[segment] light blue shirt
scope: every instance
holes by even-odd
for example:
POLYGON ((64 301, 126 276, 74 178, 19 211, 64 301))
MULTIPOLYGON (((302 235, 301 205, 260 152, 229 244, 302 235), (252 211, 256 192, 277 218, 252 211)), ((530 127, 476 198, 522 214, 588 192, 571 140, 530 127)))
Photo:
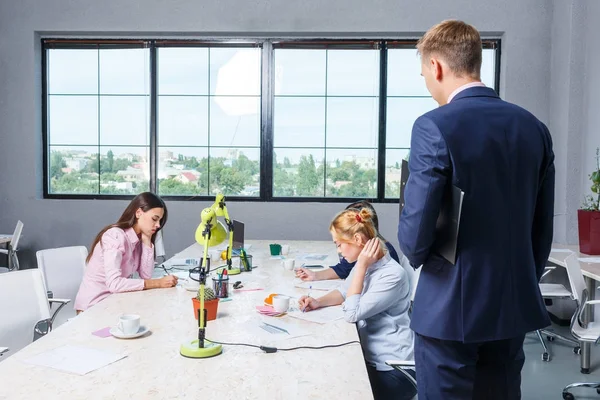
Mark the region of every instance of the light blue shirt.
POLYGON ((366 361, 380 371, 386 371, 394 369, 385 364, 385 360, 414 360, 413 348, 414 338, 413 331, 409 328, 410 320, 408 313, 410 302, 410 285, 407 272, 386 253, 383 258, 368 267, 364 280, 362 293, 346 297, 347 292, 354 277, 357 269, 353 268, 349 276, 337 289, 345 299, 343 305, 344 317, 347 322, 357 323, 358 330, 366 361))

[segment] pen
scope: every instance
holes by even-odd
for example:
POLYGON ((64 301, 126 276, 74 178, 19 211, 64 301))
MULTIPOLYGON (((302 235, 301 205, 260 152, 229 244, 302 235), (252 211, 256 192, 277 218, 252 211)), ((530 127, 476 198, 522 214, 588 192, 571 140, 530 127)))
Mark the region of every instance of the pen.
POLYGON ((161 264, 161 266, 165 272, 167 274, 165 275, 170 275, 166 268, 165 268, 164 264, 161 264))
MULTIPOLYGON (((312 290, 312 285, 309 286, 309 291, 307 297, 307 299, 310 298, 311 288, 312 290)), ((302 311, 303 312, 305 312, 306 308, 306 305, 305 305, 302 311)))

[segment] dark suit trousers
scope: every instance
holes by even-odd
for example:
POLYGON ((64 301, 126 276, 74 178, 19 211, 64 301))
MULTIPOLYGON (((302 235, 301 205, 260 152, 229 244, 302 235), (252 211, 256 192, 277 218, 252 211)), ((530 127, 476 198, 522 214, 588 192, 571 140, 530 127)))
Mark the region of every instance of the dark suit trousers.
POLYGON ((465 343, 437 339, 415 334, 415 356, 419 400, 491 400, 495 399, 510 400, 521 399, 521 372, 525 359, 522 347, 525 335, 511 339, 478 343, 465 343))

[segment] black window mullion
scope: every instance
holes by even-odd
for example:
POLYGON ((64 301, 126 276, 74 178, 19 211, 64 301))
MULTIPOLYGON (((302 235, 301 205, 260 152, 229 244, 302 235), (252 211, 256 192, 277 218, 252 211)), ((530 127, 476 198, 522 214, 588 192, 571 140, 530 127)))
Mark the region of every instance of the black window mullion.
POLYGON ((48 122, 49 116, 48 108, 49 104, 48 93, 48 48, 42 43, 42 129, 43 133, 42 137, 43 143, 43 191, 45 196, 50 195, 50 166, 49 164, 51 160, 49 152, 50 152, 50 147, 49 126, 48 122))
POLYGON ((382 41, 380 51, 380 73, 379 104, 379 127, 377 169, 377 200, 380 201, 385 198, 385 177, 386 155, 386 137, 387 85, 387 44, 382 41))
POLYGON ((263 44, 261 58, 261 135, 260 158, 260 199, 267 201, 273 199, 274 181, 273 165, 274 139, 273 115, 274 105, 274 51, 272 41, 265 41, 263 44))
POLYGON ((157 102, 158 98, 157 87, 157 49, 154 43, 150 43, 150 48, 150 122, 149 131, 150 137, 150 147, 149 151, 150 163, 150 175, 149 188, 150 192, 158 194, 157 170, 158 160, 157 119, 157 102))

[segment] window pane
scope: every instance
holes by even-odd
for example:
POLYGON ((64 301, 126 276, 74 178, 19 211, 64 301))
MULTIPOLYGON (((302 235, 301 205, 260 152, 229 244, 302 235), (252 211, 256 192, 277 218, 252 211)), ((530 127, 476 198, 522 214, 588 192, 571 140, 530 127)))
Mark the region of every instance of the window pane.
POLYGON ((388 98, 387 109, 387 139, 386 144, 387 148, 409 148, 412 128, 416 119, 425 113, 439 106, 432 98, 388 98))
POLYGON ((421 73, 421 60, 415 49, 388 49, 388 55, 387 78, 388 83, 387 90, 387 96, 430 96, 421 73))
MULTIPOLYGON (((260 95, 261 61, 261 49, 257 48, 210 48, 210 95, 232 95, 236 96, 245 95, 256 96, 260 95)), ((233 114, 237 113, 237 108, 233 107, 228 111, 233 114)))
POLYGON ((48 192, 52 194, 98 194, 99 190, 98 159, 98 148, 89 146, 50 146, 48 158, 48 180, 49 178, 48 192))
POLYGON ((214 148, 210 148, 210 194, 222 193, 225 195, 248 196, 256 197, 259 196, 260 170, 260 149, 214 148))
POLYGON ((157 48, 158 88, 159 95, 208 95, 208 48, 157 48))
POLYGON ((81 145, 98 145, 98 98, 95 96, 64 96, 52 95, 48 97, 48 121, 49 143, 55 145, 61 144, 66 145, 76 144, 81 145))
POLYGON ((102 146, 100 150, 100 194, 137 194, 149 190, 149 147, 108 147, 102 146))
POLYGON ((326 155, 327 162, 326 175, 327 188, 326 193, 326 197, 352 197, 369 198, 377 196, 377 149, 370 150, 327 150, 326 155))
POLYGON ((495 61, 495 57, 496 51, 493 49, 483 49, 482 59, 481 76, 482 81, 486 86, 490 88, 494 88, 495 82, 495 68, 496 64, 495 61))
POLYGON ((324 169, 323 164, 324 154, 324 150, 306 149, 275 149, 273 159, 273 196, 278 197, 291 197, 295 196, 310 197, 324 197, 324 169))
POLYGON ((379 50, 327 50, 328 59, 327 70, 327 96, 340 95, 377 96, 379 92, 379 50))
POLYGON ((200 195, 205 196, 209 195, 208 188, 208 147, 179 148, 159 147, 158 176, 157 186, 159 195, 200 195))
POLYGON ((246 97, 218 96, 211 98, 210 117, 210 142, 211 146, 260 146, 260 97, 246 97), (240 112, 236 114, 230 114, 226 111, 232 109, 233 106, 240 112))
POLYGON ((149 94, 149 49, 100 49, 99 54, 99 58, 100 94, 149 94))
POLYGON ((98 53, 97 49, 51 49, 47 51, 48 59, 48 94, 96 94, 98 90, 98 53))
POLYGON ((356 98, 347 97, 343 98, 327 98, 327 147, 364 147, 377 148, 378 138, 378 120, 379 116, 378 105, 378 99, 374 98, 356 98))
POLYGON ((208 146, 208 97, 192 96, 158 96, 158 143, 161 145, 168 145, 172 146, 177 145, 204 146, 208 146))
POLYGON ((386 150, 386 159, 385 180, 386 184, 385 189, 385 198, 399 198, 400 189, 401 169, 402 160, 408 157, 409 149, 393 149, 391 150, 386 150))
POLYGON ((325 98, 308 98, 276 97, 274 105, 274 143, 276 147, 290 146, 296 147, 300 146, 307 147, 323 147, 325 142, 325 98))
POLYGON ((149 145, 149 98, 145 96, 101 96, 100 101, 100 141, 102 145, 149 145))
POLYGON ((326 50, 280 49, 274 50, 275 68, 275 95, 324 95, 326 87, 326 50))

